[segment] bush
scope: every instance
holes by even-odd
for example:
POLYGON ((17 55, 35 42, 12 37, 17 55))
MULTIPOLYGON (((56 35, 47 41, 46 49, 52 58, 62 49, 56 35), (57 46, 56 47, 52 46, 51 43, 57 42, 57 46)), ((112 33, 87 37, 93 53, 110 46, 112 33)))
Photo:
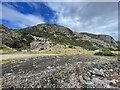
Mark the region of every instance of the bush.
POLYGON ((117 56, 117 54, 113 53, 108 49, 103 49, 99 52, 96 52, 95 55, 108 56, 117 56))
POLYGON ((73 48, 73 46, 71 45, 69 45, 69 48, 73 48))
POLYGON ((76 49, 76 47, 72 45, 67 46, 72 49, 76 49))

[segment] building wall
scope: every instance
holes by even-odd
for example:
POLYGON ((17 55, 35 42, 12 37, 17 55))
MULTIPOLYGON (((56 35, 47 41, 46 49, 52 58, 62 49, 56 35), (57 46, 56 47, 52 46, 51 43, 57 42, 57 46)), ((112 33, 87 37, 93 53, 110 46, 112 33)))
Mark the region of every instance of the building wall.
POLYGON ((30 48, 33 50, 45 50, 49 49, 51 45, 49 44, 51 43, 46 42, 48 43, 45 42, 35 41, 31 43, 30 44, 30 48))

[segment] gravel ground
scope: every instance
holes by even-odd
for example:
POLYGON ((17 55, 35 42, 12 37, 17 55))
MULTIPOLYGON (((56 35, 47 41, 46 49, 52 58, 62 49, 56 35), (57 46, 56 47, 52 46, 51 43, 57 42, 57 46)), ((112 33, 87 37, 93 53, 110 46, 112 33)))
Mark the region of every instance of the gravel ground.
POLYGON ((2 76, 3 74, 2 83, 2 87, 5 88, 12 88, 10 87, 19 88, 114 88, 119 90, 120 88, 120 62, 118 61, 117 60, 117 56, 116 58, 110 57, 105 57, 89 55, 65 55, 53 55, 51 56, 41 56, 23 60, 11 62, 12 63, 7 63, 2 65, 2 76))

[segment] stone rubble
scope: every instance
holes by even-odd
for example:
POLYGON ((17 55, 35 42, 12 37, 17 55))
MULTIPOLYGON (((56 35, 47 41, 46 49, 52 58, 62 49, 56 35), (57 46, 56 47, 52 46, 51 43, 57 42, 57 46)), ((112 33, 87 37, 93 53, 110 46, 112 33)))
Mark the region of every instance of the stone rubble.
POLYGON ((18 88, 112 88, 116 90, 118 89, 119 90, 120 88, 120 62, 115 59, 111 61, 106 58, 107 57, 102 57, 107 62, 98 62, 96 61, 97 57, 93 56, 95 57, 84 55, 86 56, 81 55, 71 56, 67 56, 63 55, 65 56, 49 56, 35 57, 28 60, 14 61, 16 62, 7 63, 2 65, 3 74, 2 83, 2 87, 5 88, 15 87, 18 88), (12 68, 12 72, 11 70, 12 68))

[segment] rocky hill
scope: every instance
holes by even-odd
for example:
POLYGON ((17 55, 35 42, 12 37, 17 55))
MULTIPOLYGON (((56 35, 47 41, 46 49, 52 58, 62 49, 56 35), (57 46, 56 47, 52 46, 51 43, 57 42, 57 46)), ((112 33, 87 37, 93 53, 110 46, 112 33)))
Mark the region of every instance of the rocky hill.
POLYGON ((46 39, 47 41, 52 42, 51 46, 56 44, 69 45, 76 46, 80 46, 88 50, 93 50, 101 48, 107 48, 115 50, 117 50, 118 45, 116 41, 110 36, 106 35, 97 35, 86 33, 76 33, 69 29, 69 28, 62 26, 54 24, 38 24, 38 25, 30 27, 17 30, 10 29, 2 25, 1 26, 0 31, 2 35, 1 36, 3 40, 2 39, 2 43, 12 48, 21 49, 30 49, 30 47, 31 43, 36 41, 42 42, 39 40, 34 38, 34 37, 46 39))
POLYGON ((100 48, 105 47, 103 48, 117 49, 118 44, 117 43, 111 36, 107 35, 98 35, 87 33, 80 33, 76 35, 80 38, 82 39, 80 40, 86 41, 93 44, 91 45, 97 47, 95 48, 100 48))

